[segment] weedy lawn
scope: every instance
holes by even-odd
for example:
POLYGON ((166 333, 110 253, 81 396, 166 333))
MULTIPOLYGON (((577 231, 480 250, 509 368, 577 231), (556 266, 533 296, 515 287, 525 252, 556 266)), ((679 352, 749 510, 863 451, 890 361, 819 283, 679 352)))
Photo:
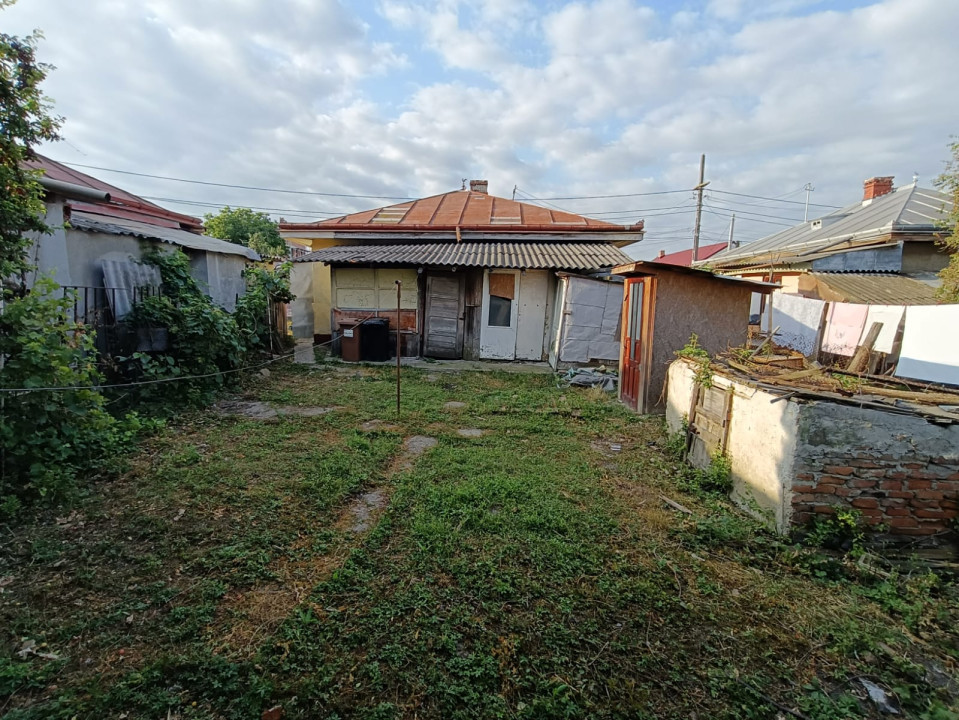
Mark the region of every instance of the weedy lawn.
POLYGON ((313 369, 285 367, 247 387, 243 399, 270 403, 282 413, 262 420, 210 410, 186 417, 145 442, 122 477, 97 483, 70 508, 19 521, 0 533, 0 715, 10 718, 256 718, 279 705, 285 718, 831 718, 880 717, 862 682, 877 683, 908 718, 955 718, 958 604, 955 584, 918 569, 889 572, 779 541, 721 499, 699 490, 696 477, 674 461, 660 419, 633 416, 601 392, 557 388, 554 376, 404 371, 404 414, 395 418, 393 370, 328 365, 313 369), (667 506, 663 494, 692 511, 690 515, 667 506))

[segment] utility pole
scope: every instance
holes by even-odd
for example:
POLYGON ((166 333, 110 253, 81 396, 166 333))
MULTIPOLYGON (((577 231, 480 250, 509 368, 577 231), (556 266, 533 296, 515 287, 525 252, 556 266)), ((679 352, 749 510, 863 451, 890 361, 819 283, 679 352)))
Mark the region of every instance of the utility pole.
POLYGON ((731 216, 727 246, 727 250, 732 249, 733 245, 734 228, 735 220, 735 215, 734 212, 731 216))
POLYGON ((705 165, 705 154, 702 154, 700 162, 699 181, 696 187, 694 188, 697 192, 697 201, 693 242, 692 257, 693 262, 698 260, 699 243, 701 223, 701 219, 703 199, 703 191, 708 183, 704 181, 705 165))
POLYGON ((806 183, 803 188, 806 193, 805 199, 804 218, 805 223, 808 219, 808 211, 810 192, 814 191, 814 186, 810 183, 806 183))

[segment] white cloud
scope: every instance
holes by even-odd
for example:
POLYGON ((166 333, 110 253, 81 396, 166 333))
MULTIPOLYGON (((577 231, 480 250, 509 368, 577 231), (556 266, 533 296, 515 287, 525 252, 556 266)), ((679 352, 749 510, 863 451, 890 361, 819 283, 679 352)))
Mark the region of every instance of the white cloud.
MULTIPOLYGON (((727 0, 696 3, 668 16, 632 0, 589 0, 551 5, 512 1, 382 0, 377 16, 361 17, 352 6, 329 0, 238 0, 229 4, 174 0, 127 3, 108 0, 23 0, 2 14, 7 31, 46 30, 40 56, 58 66, 46 85, 67 121, 65 144, 50 151, 59 158, 118 168, 243 184, 359 194, 423 195, 457 188, 461 177, 485 176, 494 192, 508 197, 514 185, 539 195, 599 195, 690 187, 695 182, 700 152, 707 152, 710 187, 776 197, 814 181, 813 201, 842 205, 858 196, 861 179, 876 174, 897 174, 905 181, 917 169, 926 181, 939 171, 959 109, 949 84, 957 58, 951 31, 959 22, 959 4, 922 0, 888 0, 842 12, 805 0, 758 4, 727 0)), ((274 207, 350 209, 378 204, 375 200, 332 200, 245 193, 103 176, 139 192, 170 197, 190 197, 274 207)), ((579 211, 638 210, 624 221, 647 214, 649 237, 677 238, 692 223, 690 214, 664 215, 649 209, 684 204, 686 194, 557 203, 579 211)), ((755 219, 736 221, 745 237, 778 229, 755 219)), ((795 218, 797 206, 758 206, 742 209, 795 218)), ((706 233, 722 236, 727 217, 708 216, 706 233)))

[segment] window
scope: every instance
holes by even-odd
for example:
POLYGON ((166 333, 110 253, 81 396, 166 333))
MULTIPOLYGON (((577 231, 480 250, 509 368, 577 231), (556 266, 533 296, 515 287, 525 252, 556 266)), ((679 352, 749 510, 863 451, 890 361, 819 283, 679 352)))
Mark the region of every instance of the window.
POLYGON ((507 298, 491 295, 489 303, 489 313, 488 324, 492 327, 509 327, 511 323, 511 309, 512 301, 507 298))
POLYGON ((515 275, 508 273, 489 273, 489 305, 488 326, 493 327, 511 327, 512 302, 515 294, 515 275))

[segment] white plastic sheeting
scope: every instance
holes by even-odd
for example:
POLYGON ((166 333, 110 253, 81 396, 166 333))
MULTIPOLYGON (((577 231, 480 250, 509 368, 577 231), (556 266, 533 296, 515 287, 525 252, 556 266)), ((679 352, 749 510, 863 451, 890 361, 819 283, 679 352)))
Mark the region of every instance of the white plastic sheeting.
POLYGON ((774 340, 778 344, 796 350, 807 356, 818 352, 817 342, 825 301, 777 292, 772 295, 773 309, 773 324, 780 328, 774 340))
POLYGON ((592 361, 617 362, 620 354, 620 327, 623 293, 623 284, 580 277, 569 276, 565 278, 567 285, 559 334, 559 361, 567 363, 584 363, 592 361))
POLYGON ((851 357, 855 352, 862 334, 868 312, 868 306, 856 304, 840 303, 830 303, 822 345, 823 352, 851 357))
POLYGON ((896 337, 904 316, 905 307, 892 305, 870 305, 868 311, 861 338, 860 343, 864 341, 873 323, 881 323, 882 327, 878 337, 873 347, 873 351, 889 354, 893 352, 893 348, 896 337))
POLYGON ((897 376, 935 382, 959 385, 959 335, 955 331, 959 324, 959 304, 934 306, 911 306, 906 308, 904 329, 899 362, 896 371, 897 376))

